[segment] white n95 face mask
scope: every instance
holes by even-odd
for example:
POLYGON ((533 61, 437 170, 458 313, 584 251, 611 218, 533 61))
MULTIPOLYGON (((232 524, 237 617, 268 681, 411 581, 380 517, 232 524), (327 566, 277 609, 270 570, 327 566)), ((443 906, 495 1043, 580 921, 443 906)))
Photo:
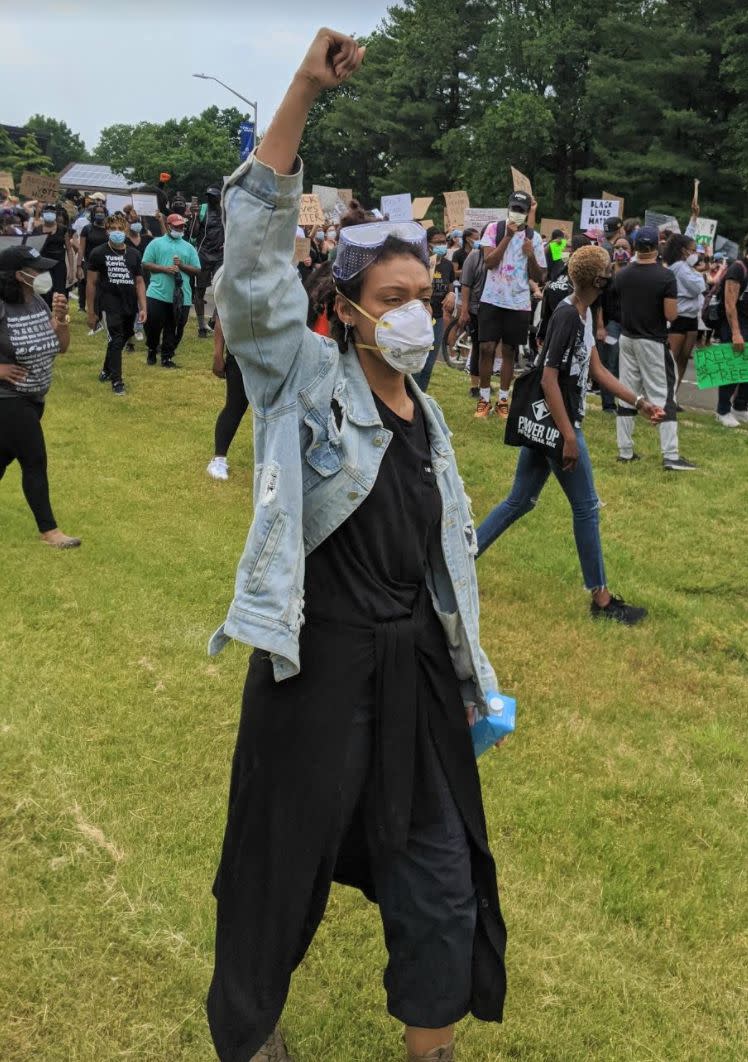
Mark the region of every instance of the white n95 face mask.
POLYGON ((376 346, 358 343, 357 346, 366 349, 379 350, 386 363, 399 372, 410 374, 419 372, 425 365, 434 343, 433 328, 433 318, 422 302, 416 299, 383 314, 379 319, 375 318, 357 304, 348 299, 351 305, 376 325, 375 330, 375 338, 376 346))
POLYGON ((33 277, 31 285, 35 294, 42 296, 48 293, 53 288, 53 279, 50 272, 46 271, 38 274, 33 275, 24 271, 24 275, 28 277, 33 277))

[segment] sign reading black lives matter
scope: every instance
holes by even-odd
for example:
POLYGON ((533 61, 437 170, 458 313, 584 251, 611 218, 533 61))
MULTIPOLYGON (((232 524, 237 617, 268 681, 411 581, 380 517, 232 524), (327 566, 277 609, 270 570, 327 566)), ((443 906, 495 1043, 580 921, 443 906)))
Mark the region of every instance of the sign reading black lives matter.
POLYGON ((593 199, 582 199, 580 229, 583 231, 590 228, 602 229, 607 218, 618 216, 619 205, 617 200, 593 199))

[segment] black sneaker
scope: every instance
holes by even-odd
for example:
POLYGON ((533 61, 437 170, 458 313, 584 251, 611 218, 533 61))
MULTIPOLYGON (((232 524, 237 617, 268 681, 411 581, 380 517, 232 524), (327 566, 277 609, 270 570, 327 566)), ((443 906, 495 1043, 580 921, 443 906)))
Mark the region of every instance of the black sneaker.
POLYGON ((148 365, 157 365, 157 357, 155 352, 148 351, 147 358, 146 360, 148 365))
POLYGON ((119 380, 112 383, 112 392, 116 395, 121 396, 126 394, 126 390, 123 381, 119 380))
POLYGON ((471 387, 469 393, 469 398, 477 400, 480 396, 480 387, 471 387))
POLYGON ((663 470, 668 471, 678 472, 685 471, 690 471, 694 470, 698 467, 694 464, 681 457, 674 459, 663 459, 663 470))
POLYGON ((99 374, 98 380, 102 383, 111 381, 111 376, 109 371, 105 369, 102 369, 99 374))
POLYGON ((126 344, 126 351, 130 353, 132 353, 135 351, 135 347, 134 342, 131 341, 126 344))
POLYGON ((591 604, 591 615, 593 619, 606 619, 613 620, 628 626, 634 626, 646 618, 648 612, 645 608, 633 606, 626 603, 621 599, 611 595, 611 599, 605 607, 601 607, 593 600, 591 604))
POLYGON ((179 368, 172 358, 168 357, 169 358, 162 358, 161 364, 162 368, 171 369, 175 369, 179 368))
POLYGON ((640 454, 633 453, 631 457, 625 457, 619 454, 617 457, 617 463, 630 463, 635 462, 641 460, 640 454))

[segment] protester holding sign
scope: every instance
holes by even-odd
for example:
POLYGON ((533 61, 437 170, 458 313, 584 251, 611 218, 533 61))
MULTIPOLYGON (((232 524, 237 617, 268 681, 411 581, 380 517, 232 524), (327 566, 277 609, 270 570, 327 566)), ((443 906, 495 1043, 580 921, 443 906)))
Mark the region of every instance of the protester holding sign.
POLYGON ((479 316, 480 362, 480 395, 475 415, 479 418, 487 417, 491 411, 490 385, 497 345, 501 344, 501 375, 499 397, 494 411, 500 418, 507 418, 509 410, 509 392, 519 347, 528 342, 531 313, 530 277, 540 283, 545 282, 546 260, 541 237, 533 228, 537 204, 527 192, 515 191, 509 199, 507 221, 494 222, 485 229, 484 239, 494 246, 486 248, 485 261, 488 272, 482 295, 479 316))
POLYGON ((217 302, 227 343, 238 362, 255 415, 256 508, 229 618, 213 640, 217 651, 232 635, 253 646, 234 761, 228 822, 214 891, 217 899, 216 963, 207 1007, 220 1062, 290 1062, 277 1022, 283 1010, 293 970, 302 959, 323 916, 333 876, 361 888, 378 902, 390 952, 386 980, 389 1012, 405 1025, 405 1054, 411 1062, 453 1062, 453 1025, 471 1010, 482 1020, 502 1020, 505 936, 466 709, 485 711, 495 676, 479 646, 477 585, 471 551, 474 531, 445 422, 435 402, 422 394, 408 376, 424 364, 433 340, 426 231, 415 221, 342 227, 334 274, 338 289, 330 340, 306 329, 307 301, 291 259, 304 172, 297 151, 310 110, 322 90, 335 90, 359 67, 364 51, 353 39, 321 29, 259 147, 232 175, 223 195, 226 221, 225 266, 217 281, 217 302), (269 823, 283 823, 281 842, 269 823))
MULTIPOLYGON (((648 400, 665 410, 659 428, 664 470, 671 472, 692 471, 696 466, 679 455, 676 405, 675 400, 675 370, 668 344, 668 323, 677 319, 677 280, 674 274, 658 262, 659 232, 655 227, 644 226, 638 230, 635 241, 636 260, 616 274, 614 286, 620 297, 622 330, 620 345, 620 379, 631 391, 644 393, 648 400)), ((618 461, 625 464, 639 459, 633 448, 634 419, 638 410, 632 402, 624 400, 617 405, 617 425, 618 461)))
POLYGON ((50 503, 45 439, 41 425, 55 357, 67 350, 70 338, 67 298, 59 293, 54 294, 51 313, 41 296, 52 289, 51 272, 56 260, 43 258, 37 250, 21 245, 0 252, 0 480, 11 462, 17 459, 21 467, 23 492, 34 516, 43 542, 55 548, 64 549, 80 546, 81 540, 65 534, 58 527, 50 503))
MULTIPOLYGON (((729 267, 725 275, 724 290, 724 320, 721 327, 721 338, 723 342, 731 342, 736 353, 744 353, 748 339, 748 235, 745 236, 741 249, 741 257, 729 267)), ((748 424, 748 378, 737 385, 728 384, 720 385, 717 412, 717 419, 723 426, 734 427, 741 423, 748 424)))
POLYGON ((555 475, 571 506, 576 546, 586 588, 591 594, 591 616, 596 619, 609 619, 631 627, 642 621, 647 614, 645 609, 631 606, 608 591, 599 530, 599 504, 589 454, 582 430, 588 374, 602 386, 656 423, 665 413, 630 390, 603 367, 595 345, 592 306, 611 279, 611 263, 607 251, 594 245, 576 249, 569 260, 568 270, 574 292, 561 302, 551 318, 542 354, 536 371, 542 370, 542 399, 535 403, 535 422, 563 437, 563 450, 557 458, 529 445, 523 445, 520 451, 513 487, 506 499, 495 508, 478 528, 479 556, 510 526, 533 509, 551 473, 555 475))

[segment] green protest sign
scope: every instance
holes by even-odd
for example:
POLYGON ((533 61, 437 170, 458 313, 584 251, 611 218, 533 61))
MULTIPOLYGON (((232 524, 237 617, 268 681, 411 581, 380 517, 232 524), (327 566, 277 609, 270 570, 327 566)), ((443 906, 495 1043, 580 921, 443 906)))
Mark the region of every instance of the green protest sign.
POLYGON ((731 343, 713 345, 697 350, 694 356, 697 384, 700 389, 714 388, 722 385, 735 384, 748 381, 748 351, 740 354, 734 352, 731 343))

